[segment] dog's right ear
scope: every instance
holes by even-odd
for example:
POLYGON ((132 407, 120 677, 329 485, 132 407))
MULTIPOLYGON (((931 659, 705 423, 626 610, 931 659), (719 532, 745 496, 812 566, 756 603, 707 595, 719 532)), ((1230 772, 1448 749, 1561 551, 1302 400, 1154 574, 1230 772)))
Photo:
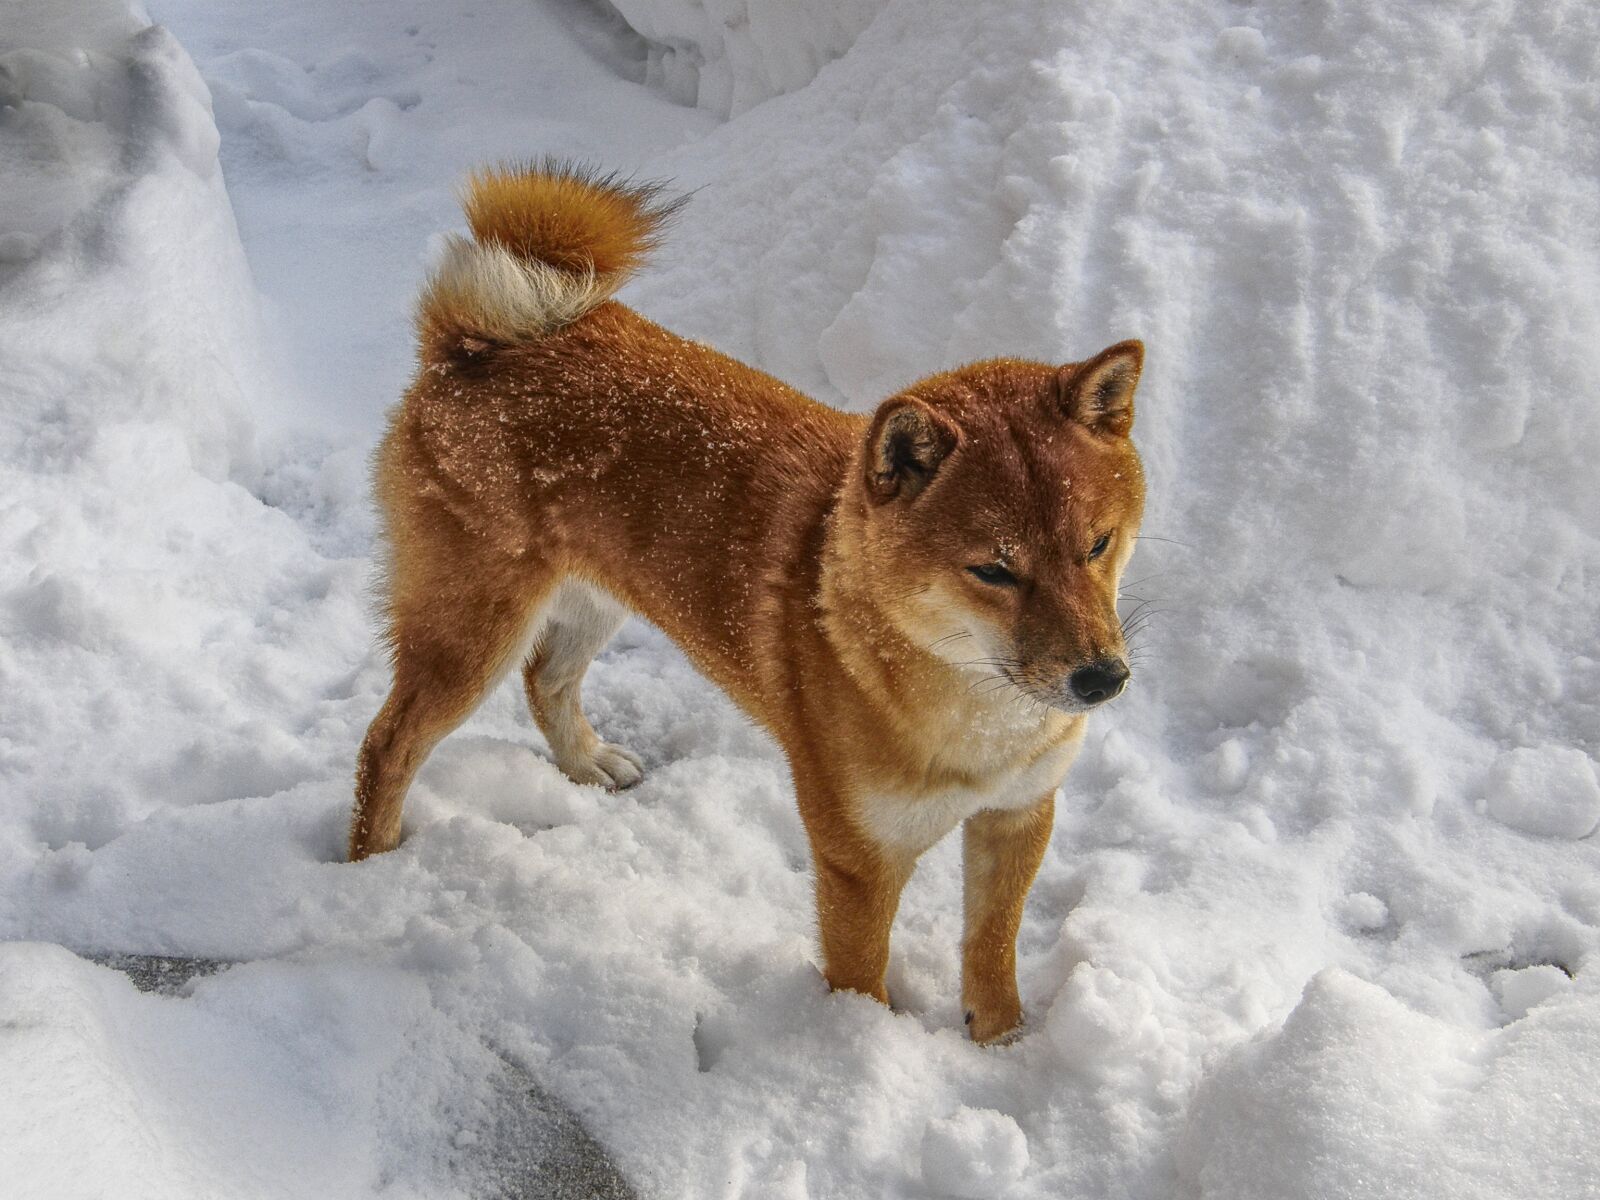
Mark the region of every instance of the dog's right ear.
POLYGON ((867 435, 867 456, 865 482, 869 497, 876 503, 885 503, 898 497, 912 498, 924 488, 959 441, 959 433, 955 426, 928 406, 912 398, 901 397, 888 400, 878 409, 867 435))
POLYGON ((1143 367, 1144 347, 1139 340, 1128 340, 1107 348, 1086 362, 1062 367, 1056 377, 1056 403, 1068 416, 1098 433, 1127 438, 1133 422, 1133 398, 1143 367))

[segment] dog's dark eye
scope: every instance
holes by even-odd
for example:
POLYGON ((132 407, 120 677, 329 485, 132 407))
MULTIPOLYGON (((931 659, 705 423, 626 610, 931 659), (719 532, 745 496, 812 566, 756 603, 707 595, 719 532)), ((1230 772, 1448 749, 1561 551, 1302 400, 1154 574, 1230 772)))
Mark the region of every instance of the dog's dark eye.
POLYGON ((983 583, 998 586, 1014 586, 1017 581, 1013 573, 1001 564, 995 563, 971 566, 966 569, 983 583))
POLYGON ((1093 545, 1088 555, 1088 560, 1093 561, 1102 555, 1107 548, 1112 536, 1108 533, 1100 537, 1093 545))

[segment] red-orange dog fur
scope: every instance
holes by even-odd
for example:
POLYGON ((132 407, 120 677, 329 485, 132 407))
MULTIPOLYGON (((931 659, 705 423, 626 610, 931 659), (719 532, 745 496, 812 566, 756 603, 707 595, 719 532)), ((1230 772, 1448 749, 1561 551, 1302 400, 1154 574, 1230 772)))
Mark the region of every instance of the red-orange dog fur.
POLYGON ((1052 829, 1053 796, 1082 740, 1085 711, 1120 692, 1128 674, 1115 601, 1144 503, 1140 462, 1128 437, 1143 348, 1128 341, 1068 366, 997 358, 933 376, 884 401, 870 418, 838 412, 745 365, 657 326, 609 297, 653 246, 670 206, 652 188, 630 187, 561 164, 478 173, 465 201, 474 240, 454 239, 420 301, 420 367, 381 448, 376 481, 388 538, 388 613, 395 682, 360 751, 350 857, 356 860, 398 844, 403 797, 420 763, 508 669, 520 666, 529 704, 561 769, 575 781, 627 788, 642 775, 636 756, 599 740, 578 706, 584 670, 630 611, 651 620, 779 741, 788 758, 814 859, 821 945, 828 982, 884 1000, 890 929, 900 893, 919 855, 958 824, 965 825, 963 996, 972 1038, 986 1043, 1010 1035, 1022 1022, 1013 960, 1022 907, 1052 829))

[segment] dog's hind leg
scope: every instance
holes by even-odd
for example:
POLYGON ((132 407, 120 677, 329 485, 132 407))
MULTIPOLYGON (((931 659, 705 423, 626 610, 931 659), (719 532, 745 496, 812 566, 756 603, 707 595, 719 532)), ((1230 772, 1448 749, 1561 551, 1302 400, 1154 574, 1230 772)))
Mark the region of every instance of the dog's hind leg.
POLYGON ((602 742, 581 710, 581 684, 589 664, 626 619, 627 611, 606 593, 571 578, 558 588, 541 617, 539 634, 523 668, 524 687, 531 712, 549 744, 558 767, 573 781, 616 789, 631 787, 642 779, 642 762, 625 748, 602 742))
POLYGON ((403 800, 413 777, 434 746, 471 713, 508 668, 520 658, 527 642, 532 614, 549 585, 529 587, 527 576, 488 584, 484 575, 461 569, 447 578, 407 579, 391 605, 391 642, 394 648, 394 681, 390 694, 368 730, 358 756, 355 806, 349 840, 349 856, 352 861, 391 849, 399 843, 403 800))

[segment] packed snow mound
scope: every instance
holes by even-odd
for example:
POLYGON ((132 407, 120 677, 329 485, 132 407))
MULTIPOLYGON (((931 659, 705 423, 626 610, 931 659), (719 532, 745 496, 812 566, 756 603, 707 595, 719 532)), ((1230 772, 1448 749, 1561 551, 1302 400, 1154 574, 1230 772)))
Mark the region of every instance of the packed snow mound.
POLYGON ((921 1145, 922 1179, 936 1194, 978 1200, 988 1200, 1002 1195, 1013 1184, 1020 1180, 1028 1167, 1027 1138, 1013 1118, 997 1111, 964 1107, 948 1118, 930 1120, 921 1145))
POLYGON ((1365 1200, 1380 1191, 1385 1197, 1490 1200, 1519 1195, 1586 1196, 1594 1184, 1594 1161, 1584 1144, 1600 1115, 1600 1089, 1593 1072, 1571 1069, 1574 1055, 1591 1064, 1600 1053, 1600 999, 1591 988, 1541 1009, 1515 1025, 1493 1033, 1463 1031, 1405 1009, 1384 991, 1333 969, 1316 977, 1282 1027, 1235 1051, 1200 1087, 1179 1150, 1180 1172, 1191 1200, 1365 1200))
POLYGON ((610 4, 644 41, 643 79, 683 103, 697 105, 723 116, 741 113, 765 99, 796 90, 810 82, 824 65, 844 53, 883 6, 886 0, 610 0, 610 4))
POLYGON ((1123 979, 1114 971, 1081 961, 1073 969, 1048 1010, 1044 1028, 1066 1068, 1102 1082, 1110 1082, 1130 1073, 1138 1074, 1143 1064, 1154 1061, 1162 1049, 1165 1034, 1154 1012, 1154 998, 1150 989, 1133 979, 1123 979))
POLYGON ((7 363, 0 449, 10 461, 25 440, 33 447, 35 468, 68 469, 101 432, 159 423, 178 437, 197 468, 215 479, 250 461, 245 402, 254 399, 254 294, 217 163, 218 137, 206 89, 188 56, 165 29, 135 20, 126 6, 101 2, 82 14, 76 42, 52 5, 31 5, 0 32, 0 154, 5 165, 7 203, 0 215, 0 351, 7 363))
POLYGON ((1592 761, 1584 752, 1568 746, 1522 747, 1500 756, 1489 770, 1485 785, 1485 803, 1490 816, 1512 828, 1536 835, 1570 838, 1585 838, 1600 826, 1600 784, 1592 761))
POLYGON ((273 964, 240 968, 190 986, 185 999, 139 995, 125 977, 50 945, 0 944, 0 1079, 0 1116, 8 1133, 0 1142, 0 1170, 11 1196, 70 1200, 115 1195, 140 1200, 267 1195, 312 1199, 370 1194, 385 1175, 406 1180, 393 1194, 410 1197, 463 1195, 451 1185, 453 1147, 437 1133, 440 1116, 454 1128, 483 1123, 487 1100, 466 1070, 492 1076, 495 1060, 432 1009, 425 986, 395 970, 351 965, 324 971, 308 988, 298 971, 273 964))

